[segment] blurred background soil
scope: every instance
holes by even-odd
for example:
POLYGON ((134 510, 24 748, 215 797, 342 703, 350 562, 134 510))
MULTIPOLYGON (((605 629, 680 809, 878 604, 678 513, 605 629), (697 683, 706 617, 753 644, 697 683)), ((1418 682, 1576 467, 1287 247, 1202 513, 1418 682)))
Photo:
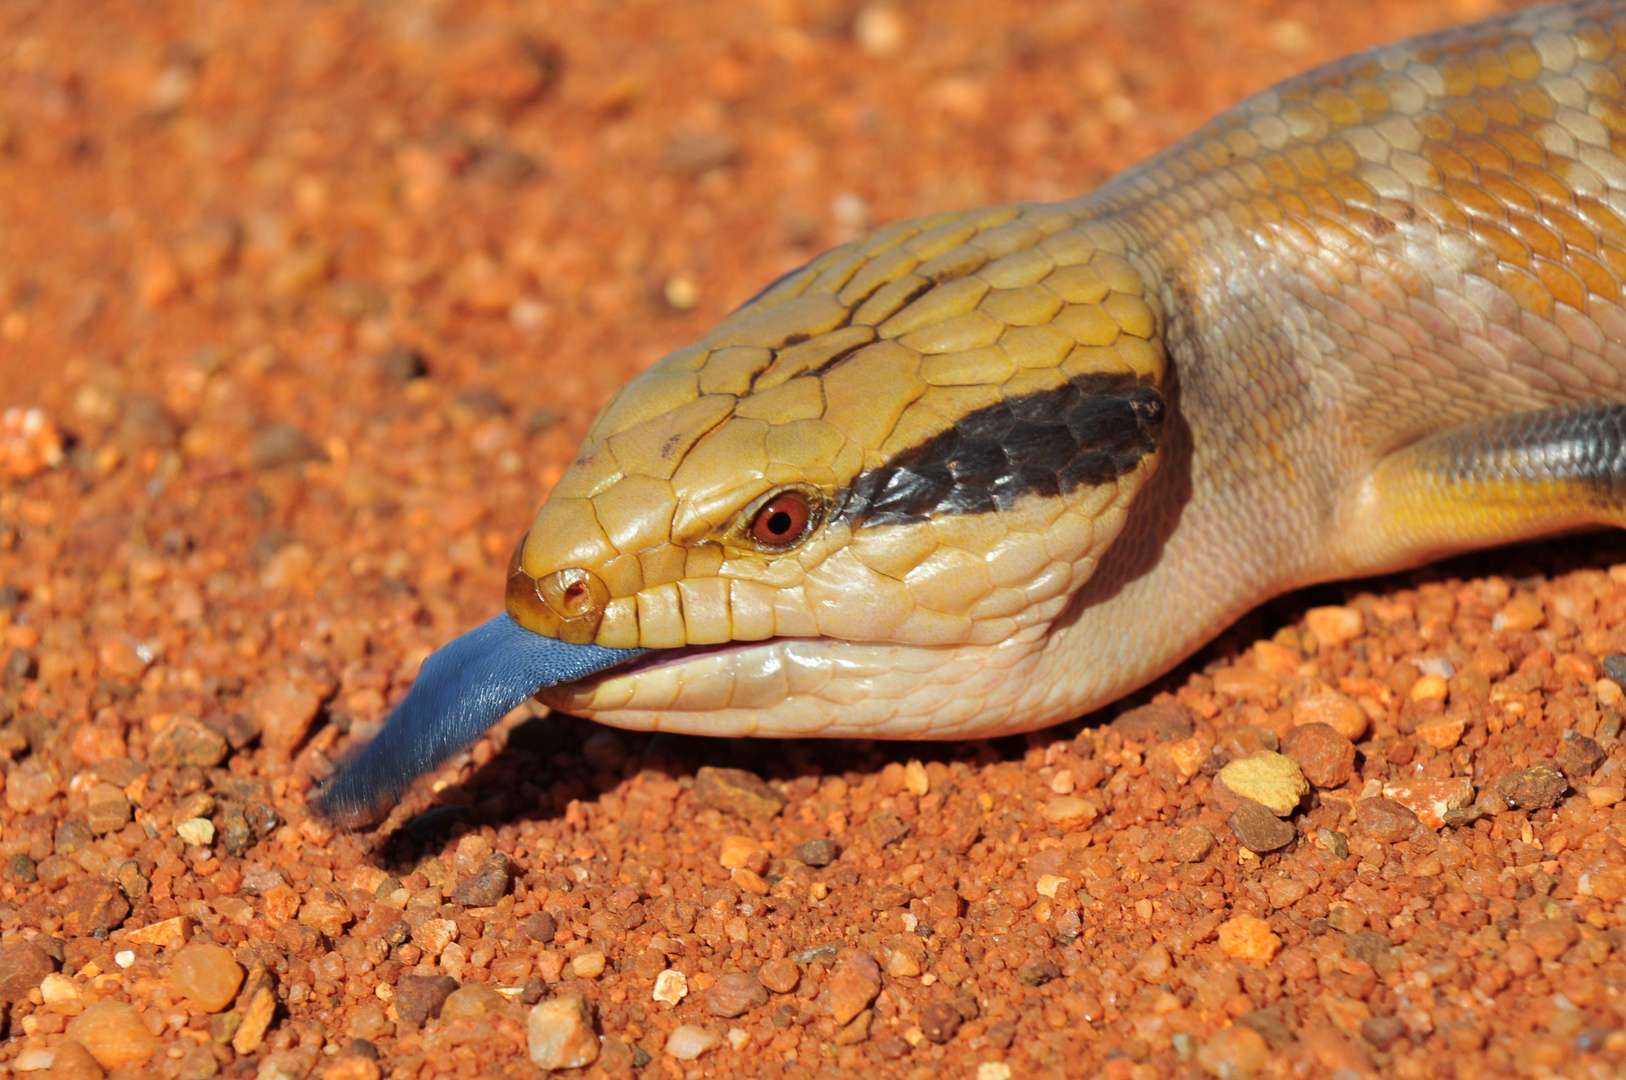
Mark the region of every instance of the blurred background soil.
MULTIPOLYGON (((374 730, 428 651, 500 609, 504 561, 610 393, 789 269, 880 222, 949 208, 1078 195, 1248 94, 1341 54, 1501 11, 1491 0, 1328 5, 1307 0, 1073 0, 281 3, 215 0, 168 4, 9 0, 0 9, 0 744, 8 762, 0 828, 0 998, 11 1007, 0 1067, 71 1075, 400 1076, 536 1074, 533 1003, 583 1002, 604 1042, 592 1069, 607 1075, 1030 1075, 1309 1074, 1613 1075, 1624 1048, 1610 974, 1615 908, 1576 882, 1624 867, 1608 782, 1574 777, 1565 803, 1458 832, 1499 847, 1507 911, 1452 878, 1466 923, 1401 963, 1412 907, 1350 892, 1384 860, 1317 847, 1314 885, 1268 891, 1289 869, 1245 852, 1222 814, 1195 860, 1168 851, 1211 805, 1208 776, 1146 773, 1156 734, 1089 727, 976 745, 754 744, 617 734, 530 710, 405 800, 383 830, 339 834, 304 810, 304 795, 342 750, 374 730), (701 765, 754 768, 774 786, 713 789, 696 788, 701 765), (1523 946, 1517 904, 1530 899, 1563 940, 1523 946), (1508 853, 1562 824, 1580 831, 1543 859, 1508 853), (1163 784, 1158 799, 1108 791, 1117 772, 1163 784), (1044 818, 1037 808, 1094 786, 1100 799, 1044 818), (1084 868, 1141 896, 1082 889, 1084 868), (1595 869, 1557 863, 1592 836, 1595 869), (930 947, 897 942, 919 925, 941 927, 930 947), (1499 1034, 1489 1017, 1510 1009, 1530 1019, 1499 1034), (497 893, 452 893, 486 873, 497 893)), ((1300 828, 1306 853, 1363 791, 1412 767, 1416 663, 1453 635, 1527 634, 1486 680, 1547 671, 1518 694, 1575 702, 1601 755, 1616 748, 1604 659, 1619 654, 1620 545, 1606 538, 1498 553, 1364 591, 1345 641, 1294 630, 1306 607, 1357 595, 1335 587, 1270 607, 1162 685, 1209 732, 1290 726, 1300 662, 1338 673, 1379 712, 1341 810, 1300 828), (1444 636, 1428 637, 1429 597, 1451 597, 1444 636), (1216 688, 1215 671, 1257 674, 1216 688)), ((1542 729, 1508 727, 1507 771, 1558 754, 1563 726, 1542 729)), ((1450 764, 1455 741, 1437 759, 1483 787, 1485 762, 1450 764)))

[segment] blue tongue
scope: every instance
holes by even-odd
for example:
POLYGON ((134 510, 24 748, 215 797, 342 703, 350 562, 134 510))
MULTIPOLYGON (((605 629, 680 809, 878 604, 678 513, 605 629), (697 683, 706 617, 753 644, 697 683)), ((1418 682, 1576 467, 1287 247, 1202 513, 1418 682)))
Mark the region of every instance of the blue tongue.
POLYGON ((426 659, 409 693, 392 714, 379 734, 346 762, 315 794, 317 810, 330 817, 351 818, 367 815, 399 795, 417 777, 432 770, 467 747, 505 715, 544 687, 570 682, 630 660, 645 651, 570 644, 525 630, 504 612, 447 644, 426 659))

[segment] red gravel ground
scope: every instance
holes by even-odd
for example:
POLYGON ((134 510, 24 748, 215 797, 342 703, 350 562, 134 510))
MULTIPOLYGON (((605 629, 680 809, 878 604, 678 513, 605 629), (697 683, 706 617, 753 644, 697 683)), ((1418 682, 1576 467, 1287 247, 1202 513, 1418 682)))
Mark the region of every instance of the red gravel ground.
POLYGON ((1617 1076, 1626 1060, 1626 745, 1626 545, 1613 535, 1487 554, 1399 579, 1322 589, 1271 605, 1148 693, 1065 729, 981 744, 743 743, 625 734, 528 709, 410 796, 379 830, 339 833, 306 810, 311 785, 401 697, 426 652, 499 609, 503 560, 609 392, 784 271, 875 222, 954 206, 1073 195, 1157 149, 1247 93, 1349 50, 1491 13, 1495 4, 1249 0, 587 3, 13 3, 0 5, 0 981, 7 1027, 0 1068, 62 1076, 417 1077, 538 1074, 532 1053, 609 1077, 865 1074, 878 1077, 1617 1076))

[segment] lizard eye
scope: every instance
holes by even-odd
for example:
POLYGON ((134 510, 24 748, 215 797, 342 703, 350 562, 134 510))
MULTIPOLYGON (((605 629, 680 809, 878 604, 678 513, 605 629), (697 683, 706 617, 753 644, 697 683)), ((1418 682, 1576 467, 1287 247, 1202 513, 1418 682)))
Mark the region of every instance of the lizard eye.
POLYGON ((757 543, 774 548, 789 547, 803 538, 808 531, 812 518, 812 511, 806 498, 797 492, 785 492, 772 499, 758 511, 750 527, 750 535, 757 543))

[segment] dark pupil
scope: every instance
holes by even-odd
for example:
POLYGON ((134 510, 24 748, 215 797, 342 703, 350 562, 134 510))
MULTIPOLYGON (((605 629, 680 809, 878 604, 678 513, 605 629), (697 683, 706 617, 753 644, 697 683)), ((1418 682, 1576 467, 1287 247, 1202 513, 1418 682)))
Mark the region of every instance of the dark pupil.
POLYGON ((768 530, 777 536, 784 536, 792 528, 792 518, 788 512, 782 510, 773 512, 769 517, 767 523, 768 530))

